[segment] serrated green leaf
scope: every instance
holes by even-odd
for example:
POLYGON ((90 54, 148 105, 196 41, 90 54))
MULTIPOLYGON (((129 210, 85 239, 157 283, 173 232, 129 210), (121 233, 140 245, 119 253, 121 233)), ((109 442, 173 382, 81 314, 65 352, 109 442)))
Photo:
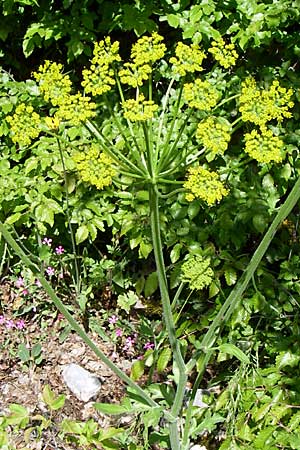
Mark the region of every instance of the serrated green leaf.
POLYGON ((18 353, 17 351, 18 356, 21 360, 24 363, 29 361, 30 359, 30 353, 28 349, 26 348, 25 344, 21 343, 23 344, 19 344, 18 349, 18 353))
POLYGON ((89 234, 89 231, 86 225, 81 225, 76 231, 75 237, 76 241, 76 244, 80 244, 81 243, 87 239, 89 234))
POLYGON ((132 364, 130 376, 134 381, 137 381, 144 373, 144 371, 145 365, 143 360, 137 360, 132 364))
POLYGON ((93 404, 94 408, 104 414, 113 415, 118 415, 128 413, 130 412, 130 407, 129 409, 128 406, 117 404, 99 403, 95 403, 93 404))
POLYGON ((51 389, 49 385, 48 384, 44 386, 42 393, 42 398, 45 404, 49 406, 52 404, 55 398, 55 394, 54 393, 51 389))
POLYGON ((40 355, 42 348, 41 344, 37 343, 38 344, 35 344, 32 348, 31 352, 33 357, 36 357, 40 355))
POLYGON ((157 369, 158 373, 162 373, 165 370, 169 363, 171 359, 172 353, 171 349, 169 347, 165 347, 160 353, 159 357, 157 361, 157 369))
POLYGON ((145 282, 144 293, 145 297, 149 297, 150 296, 157 290, 158 286, 158 281, 157 272, 152 272, 147 278, 145 282))
POLYGON ((225 272, 224 273, 225 279, 228 286, 231 286, 235 284, 237 280, 237 275, 236 270, 230 267, 231 268, 226 268, 225 272))
POLYGON ((11 404, 9 407, 10 411, 10 415, 6 417, 6 423, 9 425, 17 425, 21 428, 25 428, 26 426, 29 422, 29 411, 24 407, 18 404, 11 404))
POLYGON ((177 28, 179 26, 180 22, 180 16, 178 15, 172 14, 168 14, 166 17, 169 25, 172 27, 177 28))
POLYGON ((258 232, 263 233, 267 225, 266 217, 264 215, 260 214, 255 214, 252 219, 252 220, 254 227, 258 232))
POLYGON ((148 243, 143 241, 140 243, 139 250, 139 255, 144 258, 146 259, 151 252, 153 248, 151 243, 148 243))
POLYGON ((177 243, 172 249, 170 253, 170 257, 171 261, 173 264, 178 261, 179 257, 180 259, 180 254, 183 244, 179 243, 177 243))
POLYGON ((293 367, 297 366, 300 360, 300 356, 292 353, 289 351, 281 353, 276 357, 276 367, 280 370, 285 367, 288 366, 293 367))
POLYGON ((60 409, 64 406, 66 397, 64 394, 60 394, 62 395, 57 396, 53 402, 49 406, 51 410, 56 410, 60 409))

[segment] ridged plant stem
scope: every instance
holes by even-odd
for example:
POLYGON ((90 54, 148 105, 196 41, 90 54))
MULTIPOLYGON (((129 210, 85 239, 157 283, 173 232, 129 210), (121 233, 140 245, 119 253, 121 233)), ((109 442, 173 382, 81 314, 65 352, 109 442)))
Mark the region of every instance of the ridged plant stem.
POLYGON ((181 450, 179 434, 179 428, 180 414, 183 402, 187 382, 186 367, 181 352, 179 341, 176 337, 175 326, 173 318, 167 281, 162 246, 160 230, 159 203, 159 196, 157 191, 153 185, 149 185, 149 194, 150 216, 152 240, 157 272, 162 304, 164 321, 173 355, 173 362, 177 367, 179 374, 177 388, 173 404, 170 413, 175 419, 169 423, 171 450, 181 450))

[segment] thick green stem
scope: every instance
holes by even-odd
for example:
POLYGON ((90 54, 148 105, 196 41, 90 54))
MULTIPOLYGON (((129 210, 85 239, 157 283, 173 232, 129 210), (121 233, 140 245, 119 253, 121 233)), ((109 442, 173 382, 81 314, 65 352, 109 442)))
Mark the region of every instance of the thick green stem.
POLYGON ((290 213, 300 198, 300 177, 293 188, 286 200, 280 208, 272 223, 255 252, 247 268, 235 287, 222 306, 202 340, 200 354, 198 350, 188 365, 189 371, 197 364, 198 374, 194 383, 190 402, 187 410, 184 434, 182 445, 182 449, 185 450, 188 446, 189 425, 191 416, 193 401, 202 378, 203 374, 213 352, 211 349, 219 335, 222 327, 229 319, 237 305, 238 305, 242 296, 254 274, 258 266, 265 254, 279 226, 282 222, 290 213))
MULTIPOLYGON (((159 284, 163 311, 164 321, 173 355, 174 360, 179 372, 179 378, 175 397, 171 410, 171 415, 178 418, 182 405, 187 381, 186 368, 181 352, 179 342, 176 337, 175 327, 171 307, 165 268, 160 231, 159 203, 159 198, 154 186, 149 185, 149 195, 150 215, 152 239, 153 246, 156 264, 157 273, 159 284)), ((178 424, 177 421, 170 424, 170 432, 171 446, 172 450, 180 450, 178 431, 178 424)))
POLYGON ((74 259, 74 264, 76 281, 75 285, 76 289, 76 294, 78 295, 80 291, 80 277, 77 258, 77 255, 75 239, 72 227, 70 214, 69 207, 69 196, 67 182, 66 170, 63 153, 62 150, 60 140, 56 137, 59 150, 61 160, 62 164, 64 180, 64 184, 66 200, 66 212, 68 225, 71 241, 74 259))
POLYGON ((58 310, 62 313, 69 323, 74 331, 75 331, 99 358, 122 380, 147 402, 149 406, 158 407, 159 405, 148 396, 140 386, 139 386, 132 380, 108 358, 105 355, 95 344, 86 333, 79 325, 62 302, 56 295, 54 291, 36 265, 32 263, 30 259, 26 255, 7 229, 0 220, 0 232, 9 245, 19 257, 24 265, 27 266, 40 281, 45 291, 49 296, 58 310))

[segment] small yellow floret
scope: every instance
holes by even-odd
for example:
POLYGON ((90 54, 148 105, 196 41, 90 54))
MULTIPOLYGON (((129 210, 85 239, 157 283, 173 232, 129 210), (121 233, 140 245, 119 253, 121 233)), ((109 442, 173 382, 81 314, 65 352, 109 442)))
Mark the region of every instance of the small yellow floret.
POLYGON ((110 37, 106 37, 105 39, 95 43, 93 53, 94 57, 91 61, 92 64, 97 65, 97 64, 101 65, 110 65, 114 62, 118 62, 122 60, 119 54, 119 43, 120 42, 116 41, 112 44, 110 37))
POLYGON ((114 73, 113 69, 110 69, 108 65, 94 65, 94 64, 90 66, 90 69, 84 69, 82 72, 83 80, 81 84, 85 88, 85 93, 89 93, 93 96, 100 95, 107 92, 111 90, 111 89, 115 84, 114 73))
POLYGON ((41 131, 40 127, 41 121, 39 114, 34 111, 32 106, 22 103, 17 106, 13 115, 6 116, 6 120, 10 126, 10 130, 11 138, 14 143, 17 143, 21 146, 26 146, 31 144, 32 140, 38 137, 41 131))
POLYGON ((180 42, 176 45, 175 53, 176 57, 171 57, 170 62, 173 66, 172 68, 173 72, 181 76, 185 76, 187 72, 188 73, 192 73, 203 70, 202 63, 203 60, 206 56, 204 52, 200 48, 197 44, 192 44, 189 46, 180 42))
POLYGON ((147 64, 152 64, 163 57, 166 50, 166 46, 162 42, 164 38, 154 31, 150 37, 146 36, 141 37, 132 47, 131 53, 131 57, 135 65, 141 66, 147 64))
POLYGON ((151 66, 148 64, 141 65, 137 65, 129 62, 124 64, 124 68, 122 68, 119 72, 120 81, 124 84, 127 84, 135 88, 139 86, 142 86, 144 81, 149 79, 149 75, 151 74, 152 70, 151 66))
POLYGON ((96 114, 95 110, 97 105, 93 102, 91 102, 91 98, 87 96, 83 96, 79 93, 73 95, 69 95, 65 100, 64 104, 60 105, 58 109, 55 114, 55 118, 61 121, 68 121, 72 125, 76 126, 85 121, 95 116, 96 114))
POLYGON ((94 44, 93 56, 90 68, 82 71, 83 78, 82 85, 85 89, 85 93, 91 93, 92 96, 100 95, 109 91, 115 85, 114 72, 111 66, 114 62, 122 61, 119 55, 119 43, 117 40, 112 44, 109 36, 104 39, 94 44))
POLYGON ((203 81, 197 78, 194 83, 188 83, 184 84, 183 94, 185 100, 189 106, 205 111, 209 111, 216 106, 217 102, 219 99, 219 94, 216 88, 207 80, 203 81))
POLYGON ((112 183, 112 179, 116 174, 116 169, 112 166, 113 162, 111 158, 103 152, 100 149, 96 144, 92 144, 89 148, 83 150, 82 152, 78 152, 74 154, 73 158, 76 164, 77 169, 83 181, 88 182, 93 185, 94 185, 100 190, 112 183))
POLYGON ((58 118, 54 117, 47 117, 49 116, 45 117, 45 121, 46 125, 49 129, 54 130, 58 128, 60 123, 60 120, 58 118))
POLYGON ((243 121, 249 121, 260 126, 264 126, 269 121, 274 119, 280 121, 281 121, 285 118, 290 118, 292 115, 289 110, 295 104, 290 100, 293 94, 293 90, 284 88, 280 86, 278 81, 275 79, 269 89, 259 89, 253 77, 249 77, 241 84, 240 109, 243 121))
POLYGON ((65 97, 68 96, 71 91, 71 81, 68 75, 62 73, 63 68, 62 64, 52 63, 47 59, 44 64, 40 66, 38 71, 33 73, 34 78, 37 80, 41 92, 46 101, 50 101, 54 107, 55 106, 64 103, 65 97))
POLYGON ((221 200, 223 196, 227 196, 228 191, 220 180, 219 176, 216 172, 210 171, 202 167, 198 166, 199 167, 193 167, 188 170, 188 177, 184 184, 184 188, 189 191, 186 195, 186 199, 189 201, 193 201, 195 198, 199 198, 206 202, 210 206, 214 205, 214 203, 221 200))
POLYGON ((196 133, 196 137, 206 148, 208 150, 215 154, 224 154, 228 146, 231 136, 231 127, 229 123, 223 118, 210 117, 205 120, 199 123, 197 129, 196 133))
POLYGON ((159 107, 152 101, 146 101, 144 96, 141 93, 138 100, 130 99, 123 102, 122 104, 124 111, 124 117, 129 120, 134 122, 137 121, 145 121, 152 118, 154 113, 159 107))
POLYGON ((219 62, 221 66, 227 69, 235 64, 238 57, 238 53, 236 52, 234 44, 230 43, 231 44, 226 44, 224 40, 221 38, 216 41, 211 42, 212 47, 207 50, 214 56, 215 60, 219 62))
POLYGON ((266 127, 262 127, 260 131, 254 130, 250 133, 245 133, 245 152, 255 159, 261 163, 268 163, 272 161, 278 163, 283 160, 283 154, 284 144, 282 140, 278 137, 273 134, 271 130, 267 129, 266 127))

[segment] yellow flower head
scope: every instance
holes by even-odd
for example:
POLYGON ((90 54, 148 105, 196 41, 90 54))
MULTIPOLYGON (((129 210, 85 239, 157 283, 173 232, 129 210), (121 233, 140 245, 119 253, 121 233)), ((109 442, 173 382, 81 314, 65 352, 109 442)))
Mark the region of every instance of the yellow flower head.
POLYGON ((207 80, 203 81, 197 78, 194 83, 188 83, 184 84, 183 94, 186 101, 190 107, 193 107, 204 111, 208 111, 215 107, 219 98, 219 94, 216 88, 207 80))
POLYGON ((150 37, 146 36, 139 39, 132 47, 131 53, 131 57, 135 65, 140 66, 147 64, 152 64, 163 57, 166 50, 166 46, 162 42, 164 38, 154 31, 150 37))
POLYGON ((176 45, 175 53, 176 57, 171 57, 170 62, 173 66, 172 68, 173 72, 181 76, 185 76, 187 72, 188 73, 192 73, 203 70, 202 65, 203 60, 206 56, 204 52, 200 50, 199 46, 196 44, 192 44, 189 46, 180 42, 176 45))
POLYGON ((293 90, 284 88, 279 84, 278 80, 274 80, 272 84, 268 90, 262 90, 262 97, 264 103, 265 103, 268 116, 268 120, 277 119, 275 120, 281 121, 285 118, 290 118, 293 114, 288 110, 294 106, 294 102, 290 100, 293 94, 293 90))
POLYGON ((85 90, 85 93, 89 93, 93 96, 100 95, 107 92, 111 90, 111 89, 115 84, 114 73, 113 69, 110 69, 108 65, 94 65, 94 64, 90 66, 90 69, 84 69, 82 72, 83 80, 81 83, 85 90))
POLYGON ((259 89, 253 77, 249 77, 241 84, 240 107, 239 107, 243 121, 249 121, 260 126, 264 126, 269 121, 274 119, 280 121, 293 115, 288 111, 294 105, 290 98, 293 94, 292 89, 286 89, 280 86, 277 80, 274 81, 269 89, 259 89))
POLYGON ((199 255, 189 255, 188 259, 182 264, 181 271, 181 280, 189 283, 191 289, 200 290, 210 285, 212 281, 214 273, 210 265, 210 258, 204 258, 199 255))
POLYGON ((65 98, 70 94, 71 90, 71 81, 68 75, 62 73, 63 68, 62 64, 52 63, 46 59, 45 64, 40 66, 38 72, 34 72, 33 75, 39 84, 39 88, 42 94, 46 101, 50 101, 54 107, 55 106, 64 103, 65 98))
POLYGON ((91 64, 98 65, 105 65, 109 66, 114 62, 118 62, 122 60, 119 54, 119 43, 120 42, 116 41, 112 44, 110 37, 106 37, 105 39, 95 43, 93 53, 93 59, 91 60, 91 64))
POLYGON ((59 119, 55 117, 51 117, 47 116, 46 118, 45 116, 45 123, 48 128, 52 130, 56 130, 59 127, 60 121, 59 119))
POLYGON ((112 177, 116 176, 116 171, 112 165, 113 161, 110 157, 100 150, 99 146, 95 144, 91 144, 89 148, 83 149, 83 151, 75 153, 73 156, 78 171, 81 177, 84 181, 96 186, 99 190, 103 189, 105 186, 109 186, 112 182, 112 177))
POLYGON ((255 159, 261 163, 268 163, 272 161, 277 162, 281 162, 283 159, 283 154, 284 144, 282 140, 273 134, 271 130, 270 130, 265 127, 261 127, 260 131, 254 130, 250 133, 245 133, 245 152, 255 159))
POLYGON ((188 177, 184 184, 184 188, 189 191, 186 195, 186 199, 189 201, 193 201, 195 198, 199 198, 204 201, 206 201, 209 206, 213 206, 216 201, 220 201, 222 197, 227 195, 228 191, 220 180, 219 176, 216 172, 210 171, 202 167, 198 166, 199 167, 193 167, 188 170, 188 177))
POLYGON ((238 57, 238 53, 236 52, 234 44, 230 43, 231 44, 226 44, 224 40, 221 38, 216 41, 211 42, 212 47, 207 50, 214 56, 215 60, 219 62, 221 66, 227 69, 235 64, 238 57))
POLYGON ((215 154, 224 154, 228 146, 231 136, 231 126, 227 120, 223 118, 209 117, 198 124, 196 133, 196 137, 204 146, 208 150, 215 154))
POLYGON ((134 122, 137 121, 145 121, 152 118, 154 113, 159 107, 152 101, 146 101, 144 96, 140 93, 138 100, 130 99, 123 102, 122 104, 124 111, 124 117, 129 120, 134 122))
POLYGON ((143 85, 143 82, 149 78, 149 75, 152 71, 150 64, 138 65, 129 62, 124 64, 124 68, 119 71, 119 76, 122 83, 127 84, 135 88, 143 85))
POLYGON ((96 42, 94 46, 93 55, 90 68, 82 71, 83 78, 82 85, 85 89, 85 93, 91 93, 92 96, 100 95, 111 90, 111 87, 115 85, 114 72, 111 66, 113 63, 121 61, 119 54, 119 41, 112 43, 110 37, 107 37, 98 43, 96 42))
POLYGON ((97 105, 91 101, 90 97, 86 96, 83 96, 79 93, 78 93, 74 95, 69 95, 65 100, 64 104, 61 104, 55 114, 55 118, 62 121, 68 121, 72 125, 76 126, 85 121, 95 116, 96 114, 95 110, 97 105))
POLYGON ((34 111, 32 106, 22 103, 17 106, 13 115, 11 116, 6 116, 6 120, 10 126, 10 130, 11 138, 14 143, 17 143, 21 146, 26 146, 31 144, 31 141, 39 136, 41 130, 40 129, 41 120, 39 114, 34 111))

